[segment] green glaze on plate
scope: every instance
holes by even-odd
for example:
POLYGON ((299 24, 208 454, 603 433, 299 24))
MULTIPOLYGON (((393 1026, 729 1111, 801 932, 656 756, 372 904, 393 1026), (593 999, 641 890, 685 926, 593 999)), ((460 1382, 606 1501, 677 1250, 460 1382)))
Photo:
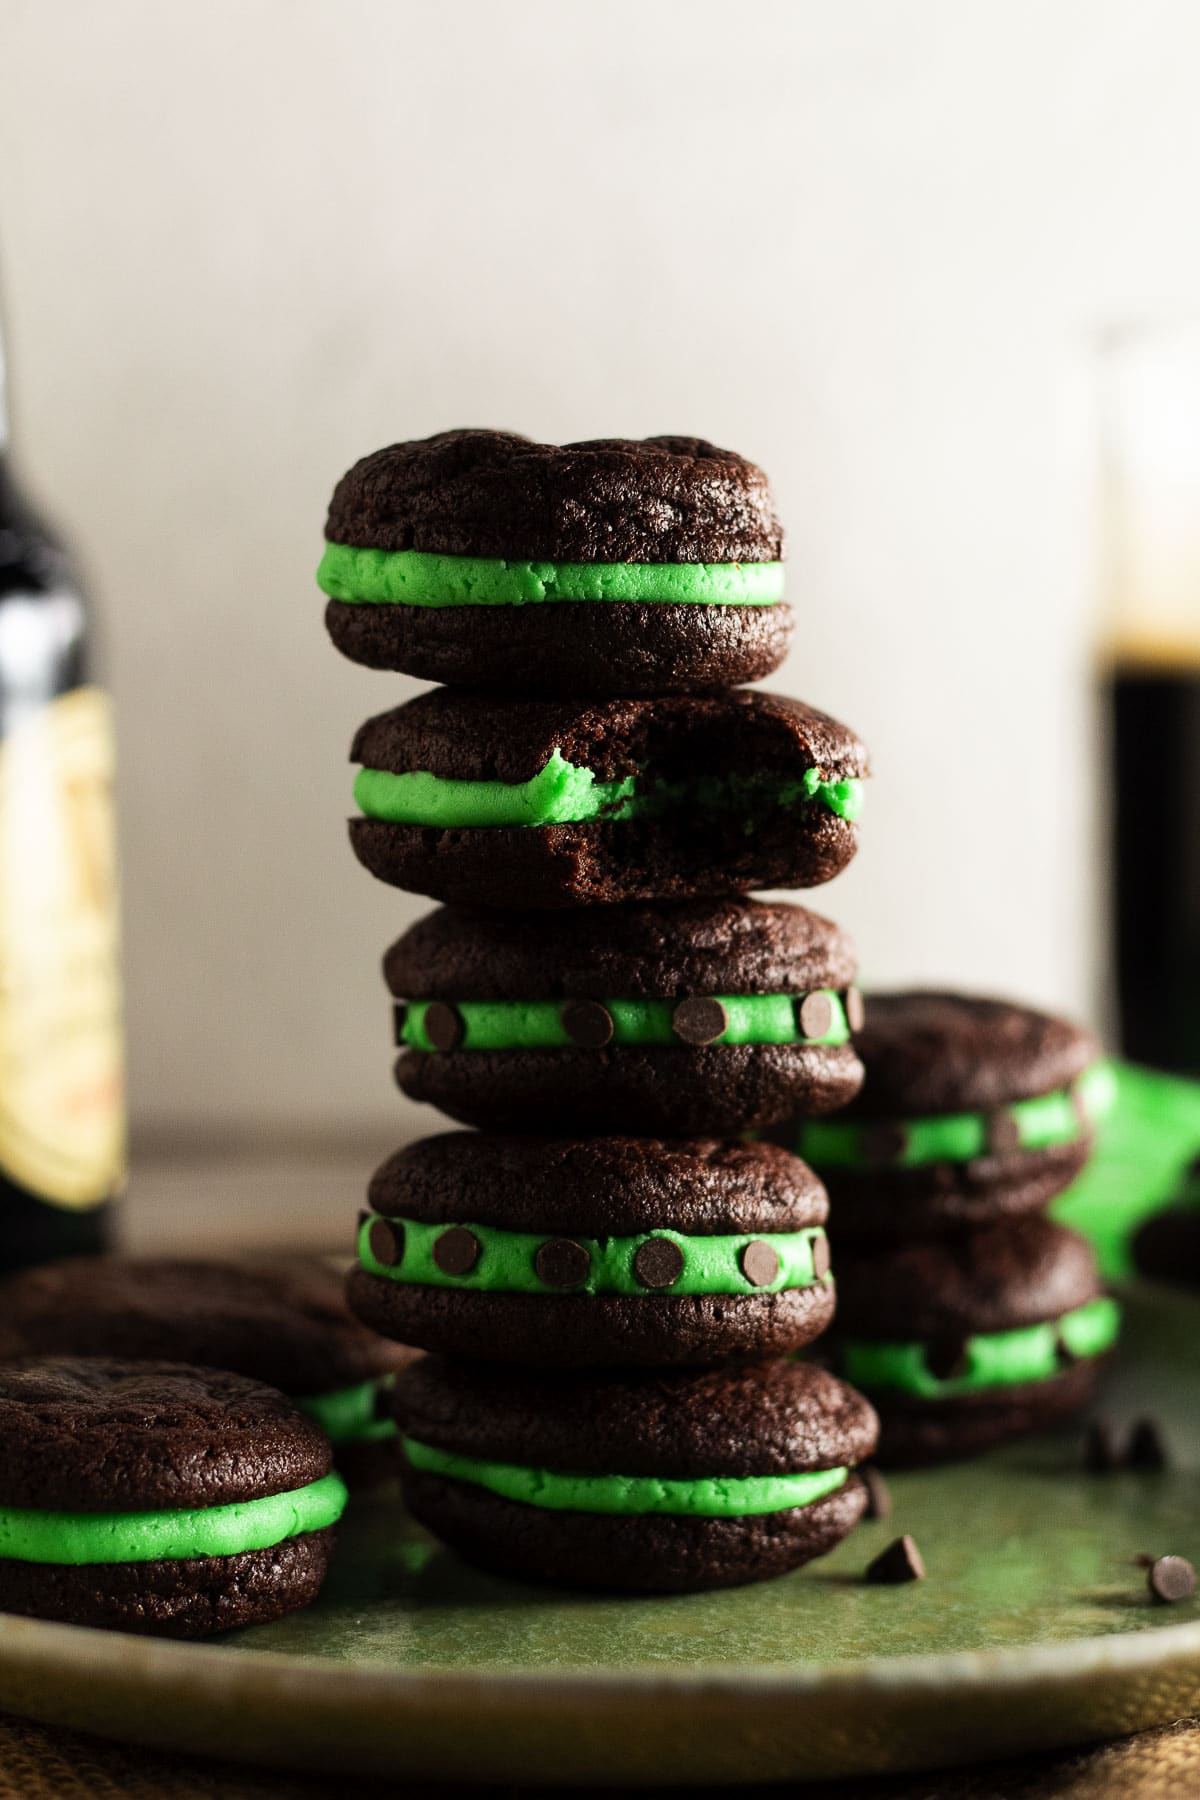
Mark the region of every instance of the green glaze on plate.
POLYGON ((1145 1551, 1199 1557, 1200 1306, 1188 1297, 1147 1287, 1129 1295, 1122 1350, 1102 1406, 1120 1422, 1152 1410, 1162 1421, 1175 1458, 1171 1473, 1092 1477, 1080 1470, 1080 1432, 1009 1448, 970 1464, 892 1477, 893 1516, 862 1527, 829 1558, 782 1580, 725 1593, 656 1599, 578 1594, 487 1577, 459 1561, 408 1520, 387 1490, 351 1502, 331 1577, 318 1603, 292 1618, 203 1645, 171 1644, 12 1618, 0 1619, 0 1709, 139 1742, 311 1769, 467 1780, 638 1783, 792 1781, 976 1761, 1125 1733, 1193 1711, 1200 1686, 1200 1600, 1155 1608, 1133 1558, 1145 1551), (867 1586, 864 1565, 901 1531, 917 1537, 929 1578, 905 1587, 867 1586))

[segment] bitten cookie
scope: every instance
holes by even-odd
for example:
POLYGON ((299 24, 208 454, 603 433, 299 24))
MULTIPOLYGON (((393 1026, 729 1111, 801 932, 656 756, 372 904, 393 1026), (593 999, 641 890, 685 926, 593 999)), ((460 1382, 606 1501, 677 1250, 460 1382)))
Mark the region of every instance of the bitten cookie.
POLYGON ((391 947, 384 959, 384 975, 395 1002, 396 1079, 405 1093, 471 1125, 523 1132, 625 1132, 688 1136, 732 1135, 788 1116, 831 1111, 854 1097, 863 1072, 848 1038, 860 1016, 854 947, 837 925, 794 905, 720 900, 591 909, 545 915, 447 907, 422 918, 391 947))
POLYGON ((862 1090, 836 1121, 800 1121, 795 1131, 779 1134, 782 1141, 817 1168, 831 1188, 839 1240, 881 1243, 971 1227, 1040 1210, 1080 1172, 1089 1157, 1095 1126, 1112 1099, 1112 1076, 1090 1034, 1065 1020, 1014 1003, 950 993, 906 992, 866 996, 864 1023, 852 1040, 867 1073, 862 1090))
POLYGON ((714 1370, 580 1377, 479 1367, 427 1357, 399 1378, 394 1397, 406 1464, 405 1491, 410 1509, 423 1524, 470 1560, 503 1573, 586 1588, 670 1592, 731 1586, 782 1574, 828 1552, 850 1531, 865 1510, 866 1490, 853 1471, 874 1449, 877 1420, 864 1398, 816 1366, 781 1359, 714 1370))
POLYGON ((929 1463, 971 1455, 994 1444, 1051 1426, 1086 1403, 1094 1385, 1098 1361, 1114 1346, 1120 1324, 1117 1303, 1103 1294, 1094 1255, 1085 1238, 1038 1216, 975 1230, 944 1241, 910 1244, 857 1257, 843 1251, 838 1260, 839 1299, 836 1335, 830 1346, 836 1369, 870 1395, 881 1417, 880 1461, 895 1465, 929 1463))
POLYGON ((774 1146, 708 1141, 676 1142, 620 1137, 573 1139, 493 1136, 464 1131, 423 1140, 398 1151, 375 1173, 358 1233, 359 1267, 348 1276, 350 1306, 373 1329, 448 1355, 535 1365, 582 1367, 693 1364, 794 1350, 820 1335, 834 1315, 834 1290, 824 1229, 827 1204, 822 1186, 805 1166, 774 1146))
POLYGON ((368 1447, 389 1444, 395 1434, 381 1393, 416 1353, 365 1330, 346 1307, 342 1277, 328 1264, 314 1258, 230 1261, 112 1257, 72 1259, 9 1276, 0 1282, 0 1362, 35 1356, 92 1356, 177 1362, 228 1370, 282 1389, 321 1426, 335 1446, 339 1464, 366 1474, 375 1460, 368 1447))
POLYGON ((323 1432, 276 1390, 236 1375, 170 1363, 61 1358, 0 1365, 0 1611, 150 1634, 191 1637, 274 1619, 314 1600, 323 1580, 346 1493, 323 1432))
POLYGON ((798 701, 750 690, 601 701, 522 701, 439 687, 365 723, 354 738, 351 759, 362 765, 353 791, 364 816, 350 822, 351 843, 361 863, 382 880, 444 901, 478 905, 541 908, 738 893, 764 886, 814 886, 836 875, 855 854, 866 750, 850 730, 798 701))
POLYGON ((318 580, 328 599, 325 622, 336 646, 357 662, 441 683, 533 694, 627 695, 733 685, 766 676, 781 663, 791 631, 791 610, 783 601, 783 538, 764 473, 738 455, 698 439, 674 437, 548 445, 494 430, 456 430, 378 450, 355 464, 334 489, 318 580))

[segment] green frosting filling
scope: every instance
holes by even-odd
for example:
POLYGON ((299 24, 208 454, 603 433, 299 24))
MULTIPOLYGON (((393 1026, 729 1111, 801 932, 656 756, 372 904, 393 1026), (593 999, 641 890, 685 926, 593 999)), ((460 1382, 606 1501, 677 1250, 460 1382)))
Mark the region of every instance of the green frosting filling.
POLYGON ((511 1501, 552 1510, 605 1514, 664 1514, 695 1517, 728 1518, 767 1513, 807 1505, 839 1489, 850 1472, 845 1468, 768 1476, 680 1479, 616 1475, 598 1476, 576 1475, 454 1454, 405 1437, 402 1444, 413 1469, 474 1484, 511 1501))
POLYGON ((714 605, 766 605, 782 597, 785 573, 781 562, 712 564, 581 563, 481 558, 414 551, 387 551, 327 542, 317 573, 318 586, 331 598, 352 603, 397 603, 431 608, 585 601, 694 603, 714 605))
POLYGON ((859 777, 827 782, 812 768, 799 779, 782 781, 766 776, 701 777, 690 781, 656 782, 639 792, 637 775, 599 783, 592 770, 568 762, 556 747, 544 767, 525 783, 441 778, 423 770, 397 774, 364 766, 357 774, 353 797, 366 816, 390 822, 439 828, 541 826, 595 819, 622 821, 652 818, 680 808, 745 811, 748 831, 754 829, 756 812, 817 802, 849 822, 860 815, 864 785, 859 777))
POLYGON ((1054 1320, 1000 1333, 975 1336, 965 1340, 963 1372, 941 1380, 930 1371, 926 1359, 926 1346, 920 1343, 894 1343, 846 1340, 839 1347, 839 1371, 854 1385, 869 1391, 896 1390, 925 1399, 935 1400, 991 1388, 1043 1381, 1062 1371, 1058 1345, 1063 1343, 1074 1358, 1084 1359, 1102 1354, 1117 1341, 1121 1312, 1115 1300, 1103 1296, 1054 1320))
POLYGON ((234 1555, 270 1547, 295 1536, 335 1524, 348 1499, 345 1484, 336 1472, 331 1473, 301 1488, 242 1502, 196 1509, 98 1513, 67 1512, 19 1508, 0 1508, 0 1557, 34 1563, 77 1565, 234 1555))
POLYGON ((356 1442, 383 1440, 395 1436, 397 1429, 393 1420, 378 1417, 377 1402, 380 1392, 391 1387, 394 1377, 385 1376, 378 1379, 370 1379, 351 1387, 315 1396, 297 1399, 294 1403, 320 1426, 334 1445, 356 1442))
MULTIPOLYGON (((455 1001, 454 1007, 464 1026, 460 1049, 486 1051, 515 1049, 572 1047, 574 1042, 562 1024, 563 1003, 559 1001, 455 1001)), ((833 990, 820 990, 830 1002, 832 1018, 829 1031, 820 1038, 807 1038, 799 1029, 793 995, 718 996, 729 1020, 726 1029, 714 1042, 721 1044, 842 1044, 851 1036, 842 1000, 833 990)), ((677 1001, 664 999, 604 1000, 613 1025, 611 1045, 644 1046, 678 1045, 680 1041, 671 1024, 677 1001)), ((424 1028, 429 1001, 409 1002, 400 1036, 404 1044, 419 1051, 437 1053, 424 1028)))
MULTIPOLYGON (((988 1154, 994 1115, 978 1112, 939 1116, 916 1117, 888 1124, 831 1118, 806 1121, 798 1126, 794 1152, 816 1168, 864 1170, 878 1165, 869 1148, 872 1135, 894 1129, 904 1139, 887 1159, 887 1167, 906 1168, 941 1162, 965 1162, 988 1154)), ((1075 1142, 1083 1129, 1076 1107, 1077 1103, 1093 1124, 1102 1118, 1110 1106, 1114 1091, 1114 1077, 1110 1065, 1098 1062, 1081 1075, 1073 1090, 1065 1089, 1009 1104, 998 1111, 1015 1122, 1020 1149, 1043 1149, 1075 1142)))
POLYGON ((357 1246, 362 1267, 370 1273, 403 1283, 492 1292, 543 1294, 646 1296, 657 1291, 677 1295, 721 1294, 744 1295, 804 1287, 832 1277, 815 1275, 814 1244, 826 1238, 819 1226, 792 1233, 689 1236, 669 1229, 636 1235, 600 1238, 570 1237, 589 1254, 590 1268, 585 1278, 568 1290, 541 1280, 534 1262, 539 1248, 555 1240, 555 1234, 518 1232, 487 1225, 466 1224, 480 1248, 474 1267, 462 1275, 445 1274, 433 1257, 434 1244, 452 1226, 396 1217, 388 1221, 403 1230, 403 1254, 398 1264, 382 1264, 372 1253, 369 1240, 373 1215, 360 1224, 357 1246), (633 1270, 637 1250, 653 1239, 667 1239, 679 1248, 684 1262, 680 1275, 666 1290, 649 1290, 633 1270), (773 1280, 762 1285, 749 1281, 741 1270, 741 1255, 750 1244, 765 1244, 775 1252, 780 1266, 773 1280))

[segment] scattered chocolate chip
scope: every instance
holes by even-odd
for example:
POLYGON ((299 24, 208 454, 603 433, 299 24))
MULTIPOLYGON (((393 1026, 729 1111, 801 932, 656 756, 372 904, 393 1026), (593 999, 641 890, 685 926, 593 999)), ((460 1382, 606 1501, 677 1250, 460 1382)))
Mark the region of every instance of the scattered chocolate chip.
POLYGON ((704 1046, 717 1041, 728 1028, 728 1014, 719 1000, 709 997, 696 997, 683 1000, 675 1006, 672 1016, 672 1027, 676 1035, 685 1043, 695 1046, 704 1046))
POLYGON ((798 1027, 803 1036, 808 1039, 818 1039, 827 1035, 832 1026, 833 1015, 831 1001, 826 993, 818 991, 807 994, 795 1008, 798 1027))
POLYGON ((862 1134, 862 1146, 865 1157, 870 1164, 877 1167, 887 1166, 899 1160, 907 1145, 908 1138, 906 1128, 900 1123, 875 1123, 865 1127, 862 1134))
POLYGON ((463 1020, 455 1007, 439 1001, 434 1001, 427 1006, 424 1016, 424 1026, 425 1034, 436 1050, 444 1052, 452 1051, 461 1044, 464 1034, 463 1020))
POLYGON ((576 1287, 586 1279, 591 1267, 591 1256, 584 1246, 573 1240, 565 1238, 555 1238, 539 1246, 534 1258, 534 1264, 537 1275, 548 1286, 564 1289, 576 1287))
POLYGON ((890 1492, 882 1476, 874 1466, 868 1465, 857 1470, 866 1489, 867 1495, 867 1509, 866 1516, 871 1519, 883 1519, 891 1515, 892 1503, 890 1492))
POLYGON ((831 1261, 828 1239, 822 1231, 812 1239, 812 1256, 814 1279, 822 1280, 830 1271, 831 1261))
POLYGON ((761 1288, 770 1286, 778 1276, 780 1265, 779 1256, 773 1247, 761 1240, 754 1240, 743 1249, 740 1259, 742 1274, 751 1285, 761 1288))
POLYGON ((1186 1598, 1194 1592, 1196 1581, 1195 1569, 1187 1559, 1176 1555, 1165 1555, 1152 1560, 1147 1570, 1147 1586, 1154 1602, 1169 1604, 1186 1598))
POLYGON ((987 1148, 991 1155, 1010 1153, 1020 1148, 1020 1132, 1016 1118, 1007 1110, 997 1109, 986 1115, 985 1132, 987 1148))
POLYGON ((481 1254, 481 1245, 473 1233, 467 1228, 455 1226, 447 1229, 435 1239, 432 1250, 434 1264, 444 1273, 455 1277, 467 1275, 476 1265, 481 1254))
POLYGON ((587 1000, 566 1002, 559 1013, 562 1027, 574 1044, 582 1048, 597 1049, 605 1047, 614 1037, 614 1024, 611 1014, 601 1003, 587 1000))
POLYGON ((405 1238, 403 1224, 376 1216, 369 1227, 368 1236, 368 1248, 375 1261, 384 1267, 396 1267, 403 1261, 405 1238))
POLYGON ((1102 1416, 1089 1421, 1086 1431, 1083 1456, 1084 1467, 1087 1472, 1095 1474, 1112 1473, 1121 1466, 1121 1454, 1111 1422, 1102 1416))
POLYGON ((892 1541, 867 1567, 866 1578, 869 1582, 878 1583, 897 1584, 924 1579, 926 1572, 922 1558, 913 1538, 907 1534, 892 1541))
POLYGON ((684 1266, 683 1252, 673 1240, 665 1237, 651 1237, 639 1246, 633 1260, 633 1271, 636 1278, 645 1288, 664 1289, 671 1287, 681 1276, 684 1266))
POLYGON ((397 1000, 393 1005, 393 1040, 396 1047, 404 1047, 404 1029, 408 1009, 406 1003, 397 1000))
POLYGON ((1169 1466, 1170 1458, 1163 1432, 1156 1419, 1148 1416, 1136 1420, 1132 1429, 1123 1461, 1126 1468, 1145 1471, 1163 1471, 1169 1466))
POLYGON ((958 1378, 965 1374, 968 1364, 966 1343, 960 1338, 946 1337, 932 1341, 925 1346, 925 1362, 930 1373, 936 1379, 944 1381, 958 1378))
POLYGON ((865 1022, 865 1009, 862 994, 857 988, 851 987, 844 992, 843 1001, 848 1026, 851 1032, 858 1032, 863 1029, 865 1022))

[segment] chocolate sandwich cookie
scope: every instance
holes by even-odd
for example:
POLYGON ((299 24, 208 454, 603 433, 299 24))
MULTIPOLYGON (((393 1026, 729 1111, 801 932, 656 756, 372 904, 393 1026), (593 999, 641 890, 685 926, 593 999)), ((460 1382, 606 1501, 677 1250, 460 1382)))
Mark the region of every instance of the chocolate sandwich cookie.
POLYGON ((671 1592, 731 1586, 784 1573, 829 1551, 851 1530, 866 1508, 866 1490, 853 1469, 871 1454, 876 1440, 876 1416, 862 1396, 814 1365, 785 1360, 733 1365, 716 1370, 585 1376, 499 1369, 427 1357, 399 1378, 393 1399, 403 1439, 405 1497, 414 1516, 466 1558, 503 1573, 586 1588, 671 1592))
POLYGON ((358 662, 442 683, 541 694, 629 695, 732 685, 761 678, 780 665, 791 631, 791 611, 783 601, 783 538, 764 473, 743 458, 699 439, 672 437, 549 445, 493 430, 457 430, 379 450, 358 462, 338 483, 330 508, 318 583, 327 596, 326 624, 336 647, 358 662))
POLYGON ((450 1356, 564 1367, 705 1364, 729 1357, 786 1353, 815 1339, 833 1319, 834 1294, 824 1224, 828 1207, 823 1187, 805 1166, 773 1145, 609 1137, 577 1139, 493 1136, 461 1131, 419 1141, 390 1156, 373 1177, 357 1237, 359 1265, 348 1278, 348 1296, 355 1313, 375 1330, 450 1356))
POLYGON ((1113 1079, 1089 1033, 1062 1019, 1014 1003, 950 993, 916 991, 867 995, 864 1020, 853 1041, 867 1073, 862 1089, 843 1115, 827 1121, 802 1121, 779 1139, 819 1170, 831 1189, 839 1240, 885 1242, 961 1229, 1040 1210, 1080 1172, 1089 1157, 1096 1125, 1112 1099, 1113 1079))
POLYGON ((494 1130, 730 1135, 792 1115, 826 1112, 846 1104, 861 1084, 862 1069, 849 1040, 859 1014, 854 946, 836 925, 798 906, 727 899, 600 908, 536 915, 498 910, 443 908, 421 919, 386 952, 383 971, 395 1004, 396 1078, 404 1092, 464 1122, 494 1130))
POLYGON ((439 687, 365 723, 354 738, 352 760, 362 764, 353 791, 364 816, 351 822, 351 840, 359 861, 382 880, 447 901, 479 905, 542 908, 737 893, 768 886, 814 886, 835 876, 853 857, 866 763, 865 748, 848 728, 794 700, 749 690, 600 701, 520 700, 439 687))
POLYGON ((11 1275, 0 1282, 0 1362, 35 1356, 90 1356, 171 1361, 224 1369, 283 1389, 332 1439, 340 1465, 365 1474, 377 1460, 370 1447, 392 1442, 395 1431, 381 1397, 395 1375, 416 1353, 367 1331, 346 1307, 342 1277, 317 1258, 284 1257, 235 1261, 111 1257, 73 1259, 11 1275))
POLYGON ((323 1432, 275 1389, 233 1374, 170 1363, 57 1357, 0 1366, 0 1611, 149 1634, 188 1637, 269 1621, 312 1601, 322 1584, 346 1493, 323 1432))
POLYGON ((838 1372, 869 1394, 882 1421, 880 1460, 894 1464, 929 1463, 973 1454, 991 1445, 1051 1426, 1087 1403, 1100 1361, 1116 1342, 1119 1324, 1118 1304, 1103 1294, 1094 1254, 1084 1237, 1035 1215, 989 1226, 941 1241, 914 1243, 855 1257, 843 1251, 838 1260, 839 1294, 836 1341, 830 1346, 838 1372))

